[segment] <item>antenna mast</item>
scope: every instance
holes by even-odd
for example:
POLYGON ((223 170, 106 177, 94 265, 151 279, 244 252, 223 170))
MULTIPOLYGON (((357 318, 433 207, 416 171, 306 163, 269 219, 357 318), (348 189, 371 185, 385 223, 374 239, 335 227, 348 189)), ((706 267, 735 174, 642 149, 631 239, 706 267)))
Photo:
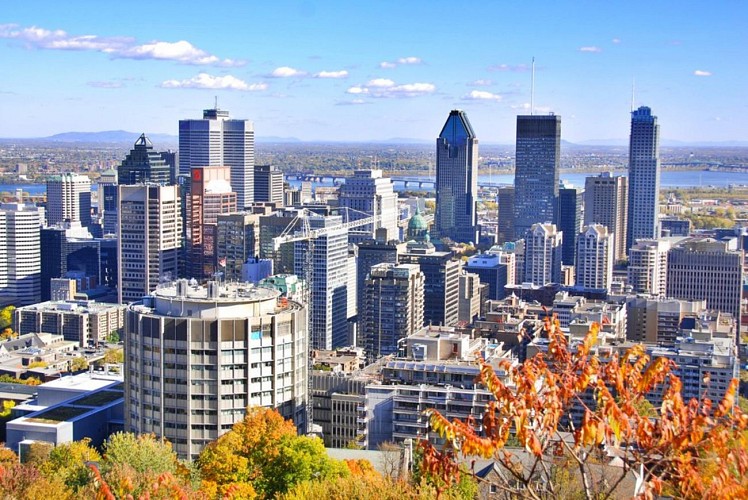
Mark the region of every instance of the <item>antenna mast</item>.
POLYGON ((534 103, 535 81, 535 60, 534 55, 532 59, 531 78, 531 96, 530 111, 530 115, 534 115, 534 103))
POLYGON ((632 85, 631 104, 631 112, 633 112, 635 108, 635 78, 632 77, 632 85))
POLYGON ((214 109, 218 110, 218 95, 214 96, 214 109))

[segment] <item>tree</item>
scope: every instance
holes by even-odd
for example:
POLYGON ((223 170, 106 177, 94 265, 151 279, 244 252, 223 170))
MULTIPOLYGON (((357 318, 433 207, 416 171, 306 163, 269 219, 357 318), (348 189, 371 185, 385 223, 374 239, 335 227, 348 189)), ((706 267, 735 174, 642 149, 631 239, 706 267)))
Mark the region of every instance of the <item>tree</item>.
POLYGON ((5 419, 10 416, 12 408, 14 408, 16 405, 15 401, 9 400, 4 400, 0 409, 0 419, 5 419))
POLYGON ((48 362, 40 360, 30 362, 27 367, 28 369, 37 368, 46 368, 49 366, 48 362))
POLYGON ((0 309, 0 330, 4 330, 12 326, 15 309, 15 306, 10 305, 0 309))
POLYGON ((71 360, 70 367, 72 372, 77 372, 87 370, 89 366, 88 360, 81 356, 77 356, 71 360))
POLYGON ((48 459, 39 466, 40 471, 47 477, 59 477, 71 490, 76 491, 90 483, 92 477, 87 462, 101 462, 101 455, 91 446, 89 437, 82 440, 61 444, 51 449, 48 459))
POLYGON ((18 337, 18 334, 11 329, 13 328, 7 327, 0 332, 0 341, 8 340, 13 339, 18 337))
POLYGON ((350 474, 343 463, 329 458, 320 439, 296 435, 296 429, 292 423, 283 419, 276 410, 254 407, 248 409, 244 420, 234 425, 233 429, 208 445, 199 456, 198 463, 204 481, 202 490, 216 490, 219 495, 225 495, 232 488, 238 488, 245 484, 251 484, 260 496, 268 498, 306 480, 344 476, 350 474))
POLYGON ((109 334, 106 339, 107 342, 115 344, 119 342, 120 340, 120 336, 117 330, 112 330, 109 334))
POLYGON ((626 475, 637 474, 640 483, 637 493, 648 497, 665 493, 682 498, 748 498, 748 416, 735 406, 737 379, 732 381, 722 402, 714 406, 710 400, 684 402, 681 394, 682 382, 672 371, 673 363, 663 358, 652 360, 641 345, 630 348, 623 355, 614 354, 604 360, 592 352, 600 325, 594 324, 582 344, 572 351, 556 320, 546 319, 545 329, 549 340, 548 353, 536 355, 517 367, 502 361, 501 367, 508 375, 504 382, 489 364, 482 362, 478 380, 493 393, 482 420, 483 436, 475 430, 475 420, 448 420, 434 410, 430 412, 431 428, 447 440, 443 451, 423 441, 425 471, 440 476, 448 486, 459 476, 455 462, 456 454, 493 458, 513 479, 497 485, 504 492, 514 496, 538 498, 542 496, 558 497, 562 493, 553 476, 553 457, 567 455, 586 498, 609 498, 626 475), (610 475, 600 491, 596 491, 591 470, 601 448, 616 454, 623 465, 615 476, 610 475), (664 389, 663 403, 658 409, 658 418, 650 418, 640 403, 656 387, 664 389), (581 422, 570 427, 571 438, 563 435, 562 420, 573 405, 583 411, 581 422), (514 433, 531 460, 525 465, 504 445, 514 433), (593 395, 594 405, 585 404, 585 395, 593 395))
POLYGON ((124 362, 124 351, 122 347, 118 348, 109 349, 105 352, 104 356, 101 361, 101 363, 110 364, 120 364, 124 362))
POLYGON ((104 459, 102 465, 102 470, 107 471, 118 465, 126 465, 130 467, 137 473, 144 474, 159 475, 167 472, 172 474, 176 471, 178 462, 176 454, 168 441, 158 438, 152 434, 142 434, 138 435, 124 432, 118 432, 111 435, 103 446, 104 459))

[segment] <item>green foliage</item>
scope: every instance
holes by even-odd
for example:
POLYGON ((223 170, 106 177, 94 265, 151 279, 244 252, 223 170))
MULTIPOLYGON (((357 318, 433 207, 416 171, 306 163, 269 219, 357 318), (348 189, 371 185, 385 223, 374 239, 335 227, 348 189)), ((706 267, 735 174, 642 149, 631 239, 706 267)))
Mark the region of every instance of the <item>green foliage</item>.
POLYGON ((177 457, 169 442, 158 438, 152 434, 135 435, 131 433, 119 432, 110 436, 103 446, 104 458, 102 465, 102 470, 106 471, 118 465, 128 465, 137 473, 147 473, 151 474, 174 473, 177 467, 177 457))
POLYGON ((2 406, 0 406, 0 419, 4 419, 10 416, 12 408, 14 408, 16 404, 14 401, 10 400, 5 400, 2 402, 2 406))
POLYGON ((5 307, 0 310, 0 330, 3 330, 12 326, 13 318, 16 307, 11 305, 5 307))
POLYGON ((44 361, 38 360, 40 361, 34 361, 28 364, 27 368, 29 369, 36 368, 46 368, 50 365, 45 361, 44 361))
POLYGON ((59 477, 72 491, 77 491, 91 482, 92 477, 87 462, 100 462, 102 457, 90 444, 90 438, 84 438, 84 440, 61 444, 52 449, 47 460, 39 466, 40 470, 46 477, 59 477))
POLYGON ((120 337, 119 333, 115 330, 111 331, 113 332, 110 332, 106 339, 107 342, 116 344, 120 341, 120 337))
POLYGON ((306 481, 296 484, 287 492, 277 496, 278 500, 367 500, 371 499, 384 500, 397 500, 434 498, 428 494, 420 494, 413 486, 406 482, 393 480, 389 478, 365 476, 334 477, 325 481, 306 481))
POLYGON ((120 364, 124 362, 124 348, 118 348, 108 349, 105 354, 100 363, 109 364, 120 364))
POLYGON ((0 377, 0 383, 15 383, 19 384, 35 386, 40 384, 42 382, 38 378, 32 377, 25 379, 19 379, 3 373, 0 377))
POLYGON ((83 356, 79 356, 72 359, 71 364, 70 362, 71 371, 75 372, 87 370, 89 366, 88 362, 83 356))

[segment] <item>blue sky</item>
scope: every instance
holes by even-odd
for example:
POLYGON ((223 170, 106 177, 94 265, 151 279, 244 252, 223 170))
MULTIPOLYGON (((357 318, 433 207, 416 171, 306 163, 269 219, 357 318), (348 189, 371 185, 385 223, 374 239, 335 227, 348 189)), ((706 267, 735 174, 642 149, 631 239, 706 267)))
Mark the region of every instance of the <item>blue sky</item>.
POLYGON ((202 1, 160 2, 42 1, 3 2, 0 11, 0 137, 38 137, 66 131, 126 130, 176 134, 179 119, 201 117, 201 109, 213 106, 214 96, 233 117, 252 119, 258 136, 296 137, 305 140, 362 141, 399 137, 435 139, 451 108, 465 109, 482 142, 514 143, 515 115, 527 113, 530 100, 530 63, 536 57, 536 113, 553 112, 562 116, 562 138, 571 141, 628 137, 632 79, 636 80, 636 105, 648 105, 659 118, 662 138, 685 141, 748 140, 748 65, 744 59, 748 43, 748 3, 712 1, 541 2, 419 1, 202 1))

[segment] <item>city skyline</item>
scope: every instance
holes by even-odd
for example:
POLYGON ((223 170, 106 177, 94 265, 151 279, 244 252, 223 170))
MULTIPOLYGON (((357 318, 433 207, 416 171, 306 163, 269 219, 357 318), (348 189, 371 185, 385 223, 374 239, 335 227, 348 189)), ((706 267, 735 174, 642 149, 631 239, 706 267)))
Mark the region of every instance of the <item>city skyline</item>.
POLYGON ((531 59, 536 57, 535 113, 554 111, 564 119, 564 141, 625 139, 632 100, 632 79, 637 83, 634 104, 652 106, 669 132, 662 139, 685 141, 731 141, 748 136, 748 115, 742 111, 740 84, 748 74, 744 65, 736 64, 746 37, 742 17, 726 4, 675 3, 608 5, 574 3, 506 5, 475 3, 470 10, 450 11, 449 23, 472 27, 468 37, 440 29, 449 5, 441 2, 400 4, 387 2, 366 6, 336 2, 257 5, 230 2, 210 14, 197 2, 172 9, 167 5, 130 3, 101 8, 82 0, 74 5, 34 2, 6 5, 0 21, 0 54, 9 69, 0 87, 0 107, 10 116, 0 126, 0 137, 41 137, 72 130, 91 131, 126 129, 140 132, 176 134, 178 121, 217 104, 237 118, 255 122, 258 136, 296 137, 303 140, 365 141, 397 138, 434 139, 433 124, 441 121, 445 109, 465 109, 484 143, 512 143, 515 116, 529 113, 531 59))

